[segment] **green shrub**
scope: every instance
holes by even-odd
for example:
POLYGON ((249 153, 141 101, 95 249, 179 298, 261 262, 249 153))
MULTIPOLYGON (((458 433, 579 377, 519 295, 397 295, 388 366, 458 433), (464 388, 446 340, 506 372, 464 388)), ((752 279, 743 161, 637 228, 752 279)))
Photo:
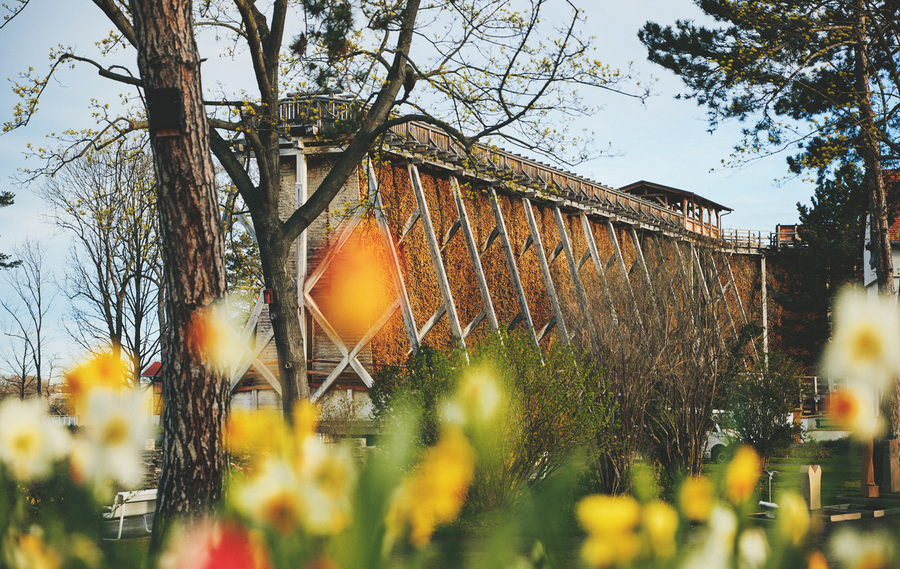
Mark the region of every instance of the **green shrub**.
POLYGON ((496 334, 470 351, 468 364, 461 352, 455 352, 447 356, 423 345, 405 367, 386 370, 379 374, 370 393, 376 418, 381 421, 402 408, 401 402, 412 401, 420 406, 419 428, 422 444, 431 444, 438 433, 441 403, 468 374, 488 374, 495 379, 505 396, 502 407, 503 416, 486 435, 490 440, 478 472, 469 496, 469 507, 476 511, 494 510, 513 503, 530 484, 543 479, 580 452, 601 452, 612 439, 613 398, 605 383, 603 375, 596 366, 570 347, 553 343, 542 353, 526 334, 496 334))

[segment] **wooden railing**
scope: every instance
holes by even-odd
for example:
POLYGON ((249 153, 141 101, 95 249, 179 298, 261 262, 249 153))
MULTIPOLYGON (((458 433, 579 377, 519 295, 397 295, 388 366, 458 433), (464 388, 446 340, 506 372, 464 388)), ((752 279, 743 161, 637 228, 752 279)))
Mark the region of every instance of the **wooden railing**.
MULTIPOLYGON (((393 127, 385 137, 385 143, 392 149, 417 155, 458 168, 474 171, 479 176, 520 186, 546 199, 563 200, 635 222, 641 222, 661 229, 718 238, 718 227, 694 221, 686 224, 682 214, 660 205, 534 160, 497 148, 478 144, 469 157, 458 142, 438 127, 419 122, 408 122, 393 127)), ((285 127, 291 129, 295 128, 307 135, 325 135, 340 122, 352 119, 355 103, 347 98, 317 97, 288 99, 280 102, 279 115, 285 127)))
POLYGON ((773 239, 773 232, 764 230, 747 230, 741 229, 723 228, 720 237, 724 241, 736 249, 746 249, 759 251, 767 249, 774 246, 773 239))

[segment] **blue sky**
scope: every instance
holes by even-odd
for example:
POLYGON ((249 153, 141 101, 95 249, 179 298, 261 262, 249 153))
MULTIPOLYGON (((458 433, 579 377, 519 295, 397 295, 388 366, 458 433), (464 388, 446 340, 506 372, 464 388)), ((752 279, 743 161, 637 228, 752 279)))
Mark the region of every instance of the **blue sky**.
MULTIPOLYGON (((739 139, 739 125, 727 122, 712 134, 708 133, 704 110, 690 101, 673 99, 682 89, 680 79, 646 61, 646 53, 637 38, 637 30, 649 19, 665 24, 680 18, 699 18, 699 11, 690 0, 575 0, 586 11, 589 33, 595 36, 602 60, 613 67, 626 67, 631 61, 645 83, 655 76, 654 96, 643 103, 614 95, 599 95, 605 109, 583 125, 594 132, 599 147, 611 144, 614 156, 600 158, 573 168, 576 173, 616 188, 643 179, 692 191, 735 210, 722 221, 726 227, 771 231, 777 223, 793 223, 797 220, 796 202, 808 202, 813 190, 812 184, 795 179, 779 183, 787 174, 784 156, 774 156, 738 169, 722 169, 721 162, 739 139)), ((67 241, 41 220, 42 203, 32 194, 36 186, 19 186, 13 182, 18 170, 27 164, 23 154, 26 143, 42 144, 47 133, 92 126, 89 107, 91 97, 106 98, 113 102, 118 89, 84 66, 74 70, 64 69, 46 90, 38 115, 28 127, 0 136, 0 188, 16 192, 16 205, 0 210, 0 251, 9 251, 14 243, 28 235, 45 241, 52 249, 49 260, 61 269, 65 264, 67 241)), ((0 31, 0 75, 5 80, 32 66, 39 70, 47 68, 49 50, 60 43, 77 46, 81 51, 93 51, 93 41, 104 37, 109 28, 100 12, 89 0, 32 0, 25 12, 0 31)), ((0 119, 7 120, 16 101, 9 84, 0 85, 0 119)), ((201 52, 211 60, 203 65, 227 70, 228 63, 201 52)), ((127 53, 122 61, 134 69, 133 56, 127 53)), ((58 343, 63 341, 64 333, 57 332, 58 343)), ((207 91, 216 86, 206 83, 207 91)))

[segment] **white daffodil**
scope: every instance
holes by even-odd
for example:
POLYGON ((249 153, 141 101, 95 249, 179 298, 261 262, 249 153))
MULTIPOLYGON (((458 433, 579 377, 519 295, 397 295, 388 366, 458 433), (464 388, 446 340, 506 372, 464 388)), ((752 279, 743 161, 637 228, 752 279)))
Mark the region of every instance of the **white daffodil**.
POLYGON ((738 541, 738 554, 739 562, 738 566, 742 569, 758 569, 764 565, 769 553, 768 545, 765 533, 761 528, 749 528, 742 533, 738 541))
POLYGON ((840 561, 842 567, 895 567, 897 562, 893 536, 884 531, 878 530, 871 530, 863 534, 847 529, 836 532, 830 544, 835 558, 840 561))
POLYGON ((280 460, 268 458, 261 464, 260 468, 250 479, 241 481, 238 485, 233 495, 234 504, 239 512, 258 523, 272 527, 284 535, 292 533, 300 527, 306 515, 307 504, 301 494, 298 482, 289 465, 280 460))
POLYGON ((149 425, 145 418, 142 395, 136 390, 123 390, 118 393, 106 390, 92 390, 87 396, 83 418, 84 424, 82 431, 86 445, 80 447, 81 460, 73 461, 73 468, 78 467, 84 469, 83 475, 96 481, 116 480, 128 485, 138 484, 143 476, 142 452, 149 434, 149 425))
POLYGON ((830 343, 826 349, 823 363, 827 374, 836 379, 845 379, 855 383, 865 383, 878 390, 886 388, 900 372, 900 316, 895 298, 869 295, 857 289, 849 289, 840 294, 835 304, 834 317, 834 332, 830 343))
POLYGON ((54 462, 63 458, 69 450, 69 434, 64 428, 51 422, 46 413, 44 401, 40 398, 24 401, 10 399, 0 404, 0 459, 9 469, 16 479, 24 481, 40 479, 48 475, 54 462))

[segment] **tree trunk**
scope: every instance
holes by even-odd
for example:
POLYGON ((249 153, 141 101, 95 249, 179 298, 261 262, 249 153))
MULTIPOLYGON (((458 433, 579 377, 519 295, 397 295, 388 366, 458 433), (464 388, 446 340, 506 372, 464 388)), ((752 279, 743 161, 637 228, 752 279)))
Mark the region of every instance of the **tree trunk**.
MULTIPOLYGON (((273 329, 278 358, 280 384, 282 389, 282 406, 284 417, 288 423, 292 423, 292 412, 296 402, 311 397, 308 383, 306 355, 303 339, 304 331, 299 316, 298 285, 290 270, 290 243, 280 231, 281 222, 277 220, 277 227, 273 227, 272 220, 253 220, 257 231, 265 283, 274 291, 274 300, 269 306, 270 319, 273 329)), ((269 212, 271 216, 277 217, 277 212, 269 212)))
MULTIPOLYGON (((221 497, 225 462, 221 431, 228 409, 229 386, 223 375, 196 353, 193 342, 187 342, 189 325, 195 316, 225 294, 223 241, 217 219, 214 179, 200 80, 200 62, 193 36, 190 1, 185 0, 131 0, 137 42, 139 71, 147 93, 152 94, 155 89, 174 88, 183 106, 182 125, 150 136, 158 182, 157 189, 162 255, 165 270, 166 316, 162 381, 165 406, 162 419, 164 431, 162 468, 151 549, 158 550, 167 529, 175 519, 189 520, 208 513, 221 497)), ((151 133, 160 125, 151 113, 151 133)))

